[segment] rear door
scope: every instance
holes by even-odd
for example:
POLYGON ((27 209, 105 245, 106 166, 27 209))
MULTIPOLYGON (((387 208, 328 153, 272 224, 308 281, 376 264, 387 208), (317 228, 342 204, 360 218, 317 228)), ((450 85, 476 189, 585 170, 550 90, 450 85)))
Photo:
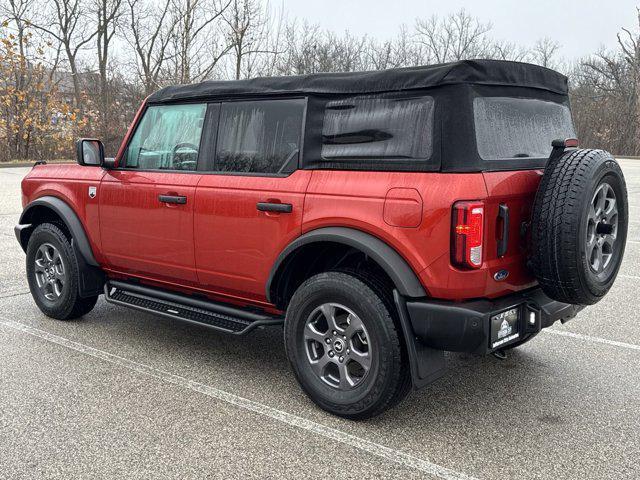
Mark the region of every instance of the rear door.
POLYGON ((196 186, 201 176, 197 169, 202 132, 207 108, 206 104, 185 104, 149 106, 145 111, 124 154, 118 169, 108 171, 102 181, 99 194, 100 204, 100 225, 103 251, 111 269, 121 272, 145 277, 166 282, 185 284, 197 282, 193 243, 193 214, 196 186))
POLYGON ((302 135, 306 106, 305 98, 285 99, 223 102, 219 106, 219 121, 206 170, 197 188, 194 209, 195 258, 199 282, 205 288, 218 294, 261 302, 265 301, 265 283, 274 261, 285 246, 301 233, 302 218, 305 192, 311 175, 310 171, 297 169, 302 149, 302 135))

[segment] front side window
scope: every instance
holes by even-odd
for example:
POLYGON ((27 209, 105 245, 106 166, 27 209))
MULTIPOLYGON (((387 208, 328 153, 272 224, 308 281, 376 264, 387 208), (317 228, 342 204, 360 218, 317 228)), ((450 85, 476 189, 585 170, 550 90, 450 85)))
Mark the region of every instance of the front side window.
POLYGON ((555 139, 575 138, 575 132, 569 107, 564 104, 538 99, 506 97, 479 97, 474 99, 474 118, 478 153, 483 160, 535 159, 548 158, 551 152, 551 142, 555 139))
POLYGON ((291 173, 296 170, 300 151, 302 126, 306 101, 302 99, 283 99, 281 100, 244 101, 223 103, 221 107, 214 170, 223 172, 281 174, 291 173))
POLYGON ((186 104, 184 105, 173 105, 151 106, 147 108, 134 134, 125 154, 125 168, 148 170, 196 170, 197 165, 200 141, 206 110, 206 104, 186 104))
POLYGON ((329 102, 326 106, 323 127, 322 158, 327 160, 356 159, 379 159, 383 160, 404 159, 430 159, 433 147, 433 125, 434 103, 433 97, 396 98, 383 98, 375 96, 361 96, 329 102))

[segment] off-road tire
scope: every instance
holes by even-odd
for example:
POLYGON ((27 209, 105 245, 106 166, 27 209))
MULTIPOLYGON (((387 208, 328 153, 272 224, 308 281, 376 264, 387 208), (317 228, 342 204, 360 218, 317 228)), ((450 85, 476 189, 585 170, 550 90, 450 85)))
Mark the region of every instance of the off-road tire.
POLYGON ((56 224, 44 223, 36 227, 29 239, 26 255, 26 265, 27 277, 31 293, 35 302, 41 311, 49 317, 60 320, 72 320, 83 316, 93 309, 97 301, 98 296, 93 296, 84 298, 79 295, 79 266, 69 238, 65 234, 56 224), (45 298, 36 280, 35 265, 36 256, 39 248, 45 244, 49 244, 57 249, 64 265, 66 280, 59 297, 52 300, 45 298))
POLYGON ((286 352, 296 378, 304 391, 319 407, 331 413, 345 418, 357 420, 370 418, 380 414, 397 403, 398 397, 406 394, 406 385, 409 367, 403 360, 400 332, 384 300, 368 285, 355 276, 341 272, 325 272, 314 276, 305 281, 297 290, 290 301, 287 311, 284 331, 286 352), (362 320, 370 337, 372 352, 371 368, 365 378, 351 390, 342 391, 327 385, 314 373, 309 364, 304 340, 302 334, 308 318, 315 309, 326 302, 336 302, 344 305, 355 312, 362 320))
MULTIPOLYGON (((337 271, 354 276, 371 288, 374 292, 384 303, 388 311, 392 317, 397 330, 402 333, 399 317, 393 296, 393 290, 394 286, 389 280, 381 278, 377 272, 365 266, 356 269, 342 269, 337 271)), ((402 363, 405 367, 401 380, 394 395, 391 403, 388 408, 393 408, 404 400, 412 390, 413 384, 411 376, 406 343, 403 335, 401 335, 401 345, 402 363)))
POLYGON ((608 153, 602 150, 577 149, 566 151, 560 156, 549 161, 537 192, 532 213, 531 232, 531 254, 529 264, 541 287, 549 297, 565 303, 586 305, 595 304, 609 291, 617 275, 624 252, 628 222, 627 192, 623 174, 616 160, 608 153), (593 269, 588 257, 587 246, 590 207, 599 187, 607 183, 614 192, 617 205, 617 233, 612 249, 612 255, 607 267, 600 273, 593 269))

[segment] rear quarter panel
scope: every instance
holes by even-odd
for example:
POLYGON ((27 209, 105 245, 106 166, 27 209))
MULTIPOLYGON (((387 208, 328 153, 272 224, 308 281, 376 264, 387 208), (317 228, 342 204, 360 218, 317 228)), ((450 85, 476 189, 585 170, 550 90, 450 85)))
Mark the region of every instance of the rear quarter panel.
MULTIPOLYGON (((315 170, 307 191, 303 224, 303 232, 327 226, 338 226, 349 227, 364 231, 383 240, 395 249, 408 263, 421 280, 428 293, 433 296, 445 294, 458 279, 454 270, 439 273, 437 278, 430 274, 430 266, 442 259, 449 265, 451 212, 451 205, 455 200, 484 198, 486 194, 485 184, 481 174, 456 174, 401 172, 368 172, 315 170), (414 190, 421 196, 422 204, 419 222, 408 212, 404 226, 397 226, 397 222, 390 221, 388 212, 397 212, 410 207, 410 202, 416 201, 409 195, 393 195, 399 189, 414 190), (387 198, 390 191, 391 201, 387 198)), ((484 284, 484 275, 473 272, 464 272, 470 283, 484 284)))
POLYGON ((84 228, 97 261, 102 264, 104 260, 101 254, 101 244, 98 206, 99 186, 105 171, 99 167, 81 166, 77 164, 64 164, 52 165, 38 165, 33 168, 22 181, 22 199, 23 207, 42 196, 53 196, 65 201, 76 213, 84 228), (94 198, 90 198, 88 192, 90 186, 98 187, 98 195, 94 198))
POLYGON ((364 231, 381 239, 394 248, 410 265, 431 297, 450 300, 501 296, 536 284, 525 270, 524 256, 518 243, 520 220, 528 216, 539 178, 539 171, 502 172, 487 178, 481 173, 448 173, 370 172, 315 170, 307 191, 302 232, 329 226, 349 227, 364 231), (479 270, 461 270, 451 265, 450 254, 452 205, 459 200, 487 200, 487 212, 485 216, 485 261, 479 270), (507 258, 497 259, 495 253, 496 245, 494 215, 497 215, 498 204, 507 198, 517 212, 511 225, 511 242, 507 258), (417 191, 422 201, 419 222, 411 212, 411 206, 416 200, 409 190, 417 191), (503 268, 511 268, 511 273, 507 280, 496 283, 492 273, 503 268))

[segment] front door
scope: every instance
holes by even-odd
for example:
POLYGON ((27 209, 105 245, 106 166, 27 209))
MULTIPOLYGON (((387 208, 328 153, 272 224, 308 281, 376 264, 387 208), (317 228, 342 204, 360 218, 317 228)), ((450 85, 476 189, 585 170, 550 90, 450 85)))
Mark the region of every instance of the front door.
POLYGON ((103 251, 111 269, 116 271, 170 283, 187 284, 197 282, 193 241, 193 216, 196 187, 201 176, 197 171, 201 136, 207 108, 206 104, 187 104, 183 105, 160 105, 147 107, 121 160, 118 168, 107 172, 100 186, 100 225, 103 251))
POLYGON ((220 104, 217 138, 207 173, 203 175, 196 192, 194 224, 195 255, 199 281, 203 287, 222 295, 261 302, 265 302, 265 284, 270 270, 278 255, 301 231, 304 197, 311 175, 310 171, 298 169, 304 115, 307 102, 303 99, 280 99, 274 100, 239 101, 220 104))

